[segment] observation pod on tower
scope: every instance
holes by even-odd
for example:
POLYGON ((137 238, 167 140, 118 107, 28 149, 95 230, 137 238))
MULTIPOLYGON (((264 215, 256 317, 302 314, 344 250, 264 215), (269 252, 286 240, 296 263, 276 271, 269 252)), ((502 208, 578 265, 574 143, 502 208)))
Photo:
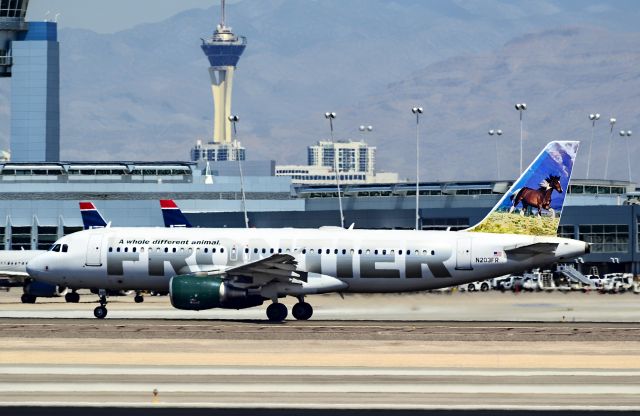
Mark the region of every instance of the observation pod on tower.
POLYGON ((225 0, 222 0, 222 20, 210 38, 202 39, 202 50, 209 60, 210 66, 209 70, 214 102, 214 120, 213 143, 232 143, 231 124, 228 118, 231 114, 231 102, 234 71, 240 58, 246 47, 246 37, 236 36, 225 23, 225 0))

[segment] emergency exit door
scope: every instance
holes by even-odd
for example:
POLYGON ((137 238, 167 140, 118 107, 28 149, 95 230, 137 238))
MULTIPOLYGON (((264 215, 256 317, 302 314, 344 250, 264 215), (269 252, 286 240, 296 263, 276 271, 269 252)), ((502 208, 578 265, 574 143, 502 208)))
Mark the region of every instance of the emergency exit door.
POLYGON ((86 266, 102 266, 101 258, 101 254, 102 242, 103 235, 99 234, 97 235, 91 235, 87 246, 86 257, 86 266))

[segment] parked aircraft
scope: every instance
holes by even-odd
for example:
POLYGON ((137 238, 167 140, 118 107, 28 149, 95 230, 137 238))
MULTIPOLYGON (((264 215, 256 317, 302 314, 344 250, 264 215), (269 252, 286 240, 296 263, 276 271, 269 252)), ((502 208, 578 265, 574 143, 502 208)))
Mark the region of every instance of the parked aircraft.
POLYGON ((100 304, 93 312, 98 319, 107 316, 107 289, 169 290, 173 306, 180 309, 201 310, 216 308, 241 309, 260 305, 266 300, 272 301, 266 312, 271 321, 283 321, 289 310, 278 300, 286 296, 296 296, 299 301, 292 309, 294 318, 304 320, 312 317, 313 309, 305 300, 306 295, 333 292, 395 292, 425 290, 447 287, 490 278, 570 259, 588 252, 588 244, 581 241, 555 237, 578 146, 578 141, 550 142, 480 224, 462 231, 357 230, 332 227, 305 229, 108 228, 83 231, 61 238, 48 253, 32 259, 27 266, 28 273, 39 280, 70 287, 100 287, 100 304))

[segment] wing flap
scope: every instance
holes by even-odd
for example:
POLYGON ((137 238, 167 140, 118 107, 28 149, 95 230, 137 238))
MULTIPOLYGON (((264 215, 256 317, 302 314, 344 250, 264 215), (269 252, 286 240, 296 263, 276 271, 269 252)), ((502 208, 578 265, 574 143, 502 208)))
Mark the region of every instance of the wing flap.
POLYGON ((296 279, 305 282, 307 281, 308 273, 297 268, 297 263, 292 255, 285 254, 275 254, 269 257, 248 263, 225 270, 225 274, 231 277, 242 276, 247 277, 251 277, 255 283, 267 283, 274 280, 284 282, 288 282, 292 279, 296 279))

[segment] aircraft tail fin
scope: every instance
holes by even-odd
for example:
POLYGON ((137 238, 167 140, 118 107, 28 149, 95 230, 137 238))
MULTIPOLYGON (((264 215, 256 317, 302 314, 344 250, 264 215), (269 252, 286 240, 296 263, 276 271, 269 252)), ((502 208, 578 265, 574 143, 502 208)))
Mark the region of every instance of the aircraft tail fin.
POLYGON ((556 236, 575 159, 579 145, 579 141, 553 141, 548 144, 482 221, 466 230, 472 232, 518 234, 548 236, 556 236))
POLYGON ((191 224, 173 200, 160 200, 160 204, 162 212, 164 223, 166 228, 177 227, 181 227, 192 228, 191 224))
POLYGON ((103 228, 107 226, 107 223, 104 218, 100 213, 92 202, 79 202, 79 205, 84 228, 85 230, 89 229, 98 228, 103 228))

